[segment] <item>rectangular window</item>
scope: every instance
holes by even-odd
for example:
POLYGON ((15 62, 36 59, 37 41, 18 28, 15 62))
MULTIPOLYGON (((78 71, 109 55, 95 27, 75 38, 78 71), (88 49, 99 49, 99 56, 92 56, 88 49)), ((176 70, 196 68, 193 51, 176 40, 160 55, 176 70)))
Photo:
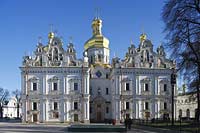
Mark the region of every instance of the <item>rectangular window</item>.
POLYGON ((37 110, 37 103, 35 102, 33 102, 33 110, 37 110))
POLYGON ((56 102, 54 102, 54 110, 58 110, 58 103, 56 102))
POLYGON ((109 74, 106 74, 106 78, 107 80, 109 76, 107 75, 109 74))
POLYGON ((106 95, 110 94, 109 93, 109 91, 107 87, 106 89, 106 95))
POLYGON ((129 83, 126 83, 126 91, 129 91, 130 90, 130 86, 129 83))
POLYGON ((54 91, 58 90, 58 85, 55 81, 53 84, 53 89, 54 91))
POLYGON ((32 86, 33 84, 32 88, 34 92, 35 91, 37 90, 37 83, 33 83, 32 86))
POLYGON ((164 102, 164 109, 167 109, 167 104, 168 103, 164 102))
POLYGON ((78 83, 74 83, 74 90, 78 90, 78 83))
POLYGON ((129 102, 126 102, 126 109, 129 109, 129 102))
POLYGON ((78 108, 78 103, 76 102, 74 102, 74 110, 77 110, 78 108))
POLYGON ((164 84, 164 91, 167 91, 167 84, 164 84))
POLYGON ((149 105, 148 102, 145 102, 145 110, 148 110, 149 109, 149 105))
POLYGON ((109 113, 109 107, 106 107, 106 113, 109 113))
POLYGON ((90 115, 92 112, 92 107, 90 105, 90 115))
POLYGON ((147 83, 145 85, 145 91, 149 91, 149 87, 147 83))

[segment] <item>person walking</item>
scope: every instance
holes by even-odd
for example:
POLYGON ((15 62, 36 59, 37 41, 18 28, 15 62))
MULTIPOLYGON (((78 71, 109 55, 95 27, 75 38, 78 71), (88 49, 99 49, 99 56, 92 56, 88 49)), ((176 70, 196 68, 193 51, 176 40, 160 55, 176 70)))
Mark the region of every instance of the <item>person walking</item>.
POLYGON ((131 118, 128 118, 127 122, 128 120, 128 129, 131 130, 132 121, 131 118))
POLYGON ((126 117, 124 122, 126 130, 127 130, 128 126, 128 119, 126 117))

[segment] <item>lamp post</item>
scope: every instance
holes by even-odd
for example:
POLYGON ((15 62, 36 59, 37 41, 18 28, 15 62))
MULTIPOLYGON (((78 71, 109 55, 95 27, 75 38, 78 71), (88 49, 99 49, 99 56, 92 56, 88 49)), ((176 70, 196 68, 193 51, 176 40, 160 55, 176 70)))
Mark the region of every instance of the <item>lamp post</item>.
POLYGON ((171 97, 172 95, 171 99, 172 103, 171 101, 172 106, 171 104, 172 115, 171 113, 172 116, 172 119, 171 124, 174 125, 174 87, 176 83, 176 77, 175 70, 176 69, 172 68, 171 81, 171 86, 172 92, 171 97))

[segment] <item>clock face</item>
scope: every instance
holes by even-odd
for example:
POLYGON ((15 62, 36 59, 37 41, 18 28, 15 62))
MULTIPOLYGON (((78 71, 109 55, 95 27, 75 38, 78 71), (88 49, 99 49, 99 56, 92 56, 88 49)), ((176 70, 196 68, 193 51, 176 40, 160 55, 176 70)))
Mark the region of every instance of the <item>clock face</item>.
POLYGON ((98 78, 99 78, 103 75, 102 74, 99 70, 95 73, 98 78))

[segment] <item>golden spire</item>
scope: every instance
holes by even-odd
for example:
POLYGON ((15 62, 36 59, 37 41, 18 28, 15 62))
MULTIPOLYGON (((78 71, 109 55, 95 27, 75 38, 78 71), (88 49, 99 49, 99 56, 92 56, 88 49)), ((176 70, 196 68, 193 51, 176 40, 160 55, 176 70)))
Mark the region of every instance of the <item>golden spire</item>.
POLYGON ((144 26, 143 25, 141 26, 142 34, 140 36, 140 42, 144 42, 142 41, 146 40, 146 34, 144 32, 144 26))

